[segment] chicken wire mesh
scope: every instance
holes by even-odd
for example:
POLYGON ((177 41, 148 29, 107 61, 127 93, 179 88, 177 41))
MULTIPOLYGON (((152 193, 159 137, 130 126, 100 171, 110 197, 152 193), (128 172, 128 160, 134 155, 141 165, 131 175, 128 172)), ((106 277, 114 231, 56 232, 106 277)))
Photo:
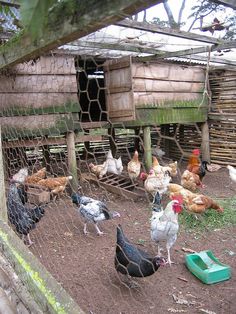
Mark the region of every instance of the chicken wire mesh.
MULTIPOLYGON (((155 293, 157 281, 161 284, 167 280, 161 266, 167 261, 161 258, 157 261, 157 247, 150 235, 150 219, 153 207, 151 203, 155 194, 149 192, 139 176, 141 172, 148 176, 147 149, 151 148, 151 154, 156 157, 161 165, 168 167, 177 161, 178 165, 171 182, 179 182, 180 178, 179 164, 189 155, 193 147, 201 148, 201 124, 189 120, 184 123, 163 120, 164 123, 154 119, 142 121, 145 115, 139 116, 137 109, 150 111, 153 116, 158 109, 168 108, 174 96, 173 90, 167 85, 156 88, 156 68, 150 70, 146 68, 150 75, 148 84, 143 84, 144 77, 138 75, 139 67, 131 78, 122 67, 119 75, 113 77, 115 86, 109 85, 106 60, 111 58, 111 50, 103 51, 102 56, 98 48, 91 57, 91 44, 82 52, 78 48, 71 53, 69 45, 52 53, 8 69, 1 77, 0 93, 3 158, 9 223, 29 249, 81 307, 87 313, 157 313, 161 301, 163 310, 168 311, 168 304, 158 298, 155 293), (136 103, 134 99, 129 103, 130 107, 127 112, 125 94, 134 88, 131 83, 136 74, 139 80, 136 84, 141 84, 140 94, 136 103), (141 108, 143 98, 154 90, 158 98, 163 89, 167 92, 168 104, 160 100, 153 104, 154 96, 145 100, 146 108, 141 108), (128 272, 133 277, 145 277, 129 282, 120 278, 120 274, 128 272), (135 166, 129 168, 128 164, 135 154, 135 150, 139 153, 135 166), (117 247, 117 233, 123 228, 124 234, 121 242, 117 247), (150 148, 147 144, 146 127, 150 128, 150 148), (118 81, 119 88, 114 93, 113 102, 109 98, 118 81), (102 214, 98 215, 99 210, 105 210, 102 214), (91 197, 101 203, 91 201, 91 197), (128 271, 127 263, 132 265, 128 271)), ((198 97, 195 104, 202 105, 203 93, 194 90, 198 97)), ((184 102, 189 91, 187 86, 179 100, 184 102)), ((123 57, 125 53, 117 52, 115 57, 123 57)), ((104 39, 109 38, 109 34, 103 33, 104 39)), ((199 85, 203 86, 204 80, 199 80, 199 85)), ((170 200, 165 198, 163 206, 170 200)), ((162 254, 167 258, 167 251, 162 254)), ((167 72, 171 70, 167 64, 167 72)))

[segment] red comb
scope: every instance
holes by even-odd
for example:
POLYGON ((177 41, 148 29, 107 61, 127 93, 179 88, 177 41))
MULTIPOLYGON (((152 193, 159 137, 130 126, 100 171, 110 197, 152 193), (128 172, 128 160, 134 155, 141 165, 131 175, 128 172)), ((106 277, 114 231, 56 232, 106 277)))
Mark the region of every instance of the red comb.
POLYGON ((194 155, 200 155, 200 150, 199 149, 195 149, 192 151, 194 155))
POLYGON ((174 195, 176 196, 172 196, 172 200, 174 200, 178 201, 178 202, 181 206, 183 203, 183 199, 182 195, 174 195))

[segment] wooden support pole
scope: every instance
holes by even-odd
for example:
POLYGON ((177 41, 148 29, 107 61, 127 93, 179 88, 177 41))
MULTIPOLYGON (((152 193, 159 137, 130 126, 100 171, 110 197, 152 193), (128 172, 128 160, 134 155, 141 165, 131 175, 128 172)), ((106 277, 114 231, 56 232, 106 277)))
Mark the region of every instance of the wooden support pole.
POLYGON ((201 124, 202 140, 201 146, 202 156, 202 160, 207 161, 210 163, 211 162, 210 153, 210 146, 209 133, 209 129, 208 122, 205 122, 201 124))
POLYGON ((1 131, 1 125, 0 128, 0 219, 4 221, 5 222, 7 222, 7 210, 5 192, 5 186, 3 162, 3 153, 2 148, 1 131))
POLYGON ((50 157, 50 152, 49 145, 44 145, 42 146, 43 156, 43 166, 46 167, 46 171, 49 172, 51 172, 50 157))
POLYGON ((151 138, 150 127, 148 126, 143 128, 143 132, 144 148, 144 157, 146 170, 149 171, 152 165, 152 159, 151 142, 151 138))
POLYGON ((75 147, 75 133, 73 132, 68 132, 66 136, 67 146, 68 158, 68 162, 69 174, 73 177, 71 181, 70 182, 71 192, 77 192, 78 190, 78 184, 77 165, 75 147))
MULTIPOLYGON (((86 160, 88 157, 90 149, 90 141, 85 141, 84 143, 84 147, 83 158, 86 160)), ((90 135, 89 134, 90 131, 89 130, 84 130, 84 134, 90 135)))
MULTIPOLYGON (((168 156, 169 158, 170 154, 170 140, 166 138, 164 138, 163 141, 163 149, 165 153, 166 158, 168 156)), ((165 136, 170 136, 170 125, 168 124, 164 125, 162 125, 161 128, 161 134, 163 134, 165 136)), ((176 129, 176 124, 175 127, 176 129)))
POLYGON ((110 147, 112 154, 114 158, 116 157, 116 153, 117 149, 115 142, 115 128, 111 127, 108 129, 109 141, 110 147))
POLYGON ((135 134, 134 145, 134 149, 138 151, 139 153, 140 149, 140 128, 135 128, 135 134))

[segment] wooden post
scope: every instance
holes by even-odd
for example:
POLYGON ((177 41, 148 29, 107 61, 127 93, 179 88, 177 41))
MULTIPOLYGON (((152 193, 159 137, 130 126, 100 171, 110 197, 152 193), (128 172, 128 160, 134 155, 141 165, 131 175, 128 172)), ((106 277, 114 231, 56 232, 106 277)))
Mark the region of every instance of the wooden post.
POLYGON ((152 165, 152 160, 151 143, 151 138, 150 127, 148 126, 143 128, 143 132, 144 148, 144 157, 146 170, 149 171, 152 165))
MULTIPOLYGON (((163 140, 163 149, 165 153, 165 157, 169 157, 170 155, 170 140, 165 138, 163 140)), ((170 136, 170 124, 164 124, 166 125, 161 125, 161 134, 163 134, 165 136, 170 136)), ((176 123, 174 126, 175 130, 176 128, 176 123)))
POLYGON ((201 146, 202 156, 202 160, 207 161, 210 163, 211 162, 210 153, 210 148, 209 131, 208 122, 205 122, 201 124, 202 140, 201 146))
POLYGON ((50 159, 50 152, 49 145, 44 145, 42 146, 43 156, 43 166, 46 167, 46 171, 49 172, 51 172, 50 159))
POLYGON ((78 190, 78 184, 77 165, 76 159, 75 144, 75 134, 72 130, 72 132, 68 132, 66 136, 67 146, 68 157, 68 161, 69 175, 71 175, 73 177, 71 181, 70 182, 71 192, 77 192, 78 190))
MULTIPOLYGON (((87 159, 89 154, 90 148, 90 141, 86 141, 85 143, 84 141, 84 145, 83 158, 86 159, 87 159)), ((84 134, 89 135, 89 130, 84 130, 84 134)))
POLYGON ((110 147, 112 154, 115 159, 116 156, 116 150, 117 150, 115 142, 115 128, 111 127, 108 129, 109 141, 110 147))
POLYGON ((135 128, 135 136, 134 145, 134 149, 138 151, 139 153, 140 149, 140 145, 139 147, 140 141, 140 128, 135 128))
POLYGON ((6 191, 5 188, 4 172, 3 163, 3 154, 2 147, 1 130, 1 125, 0 127, 0 218, 5 222, 7 222, 7 210, 5 192, 6 191))

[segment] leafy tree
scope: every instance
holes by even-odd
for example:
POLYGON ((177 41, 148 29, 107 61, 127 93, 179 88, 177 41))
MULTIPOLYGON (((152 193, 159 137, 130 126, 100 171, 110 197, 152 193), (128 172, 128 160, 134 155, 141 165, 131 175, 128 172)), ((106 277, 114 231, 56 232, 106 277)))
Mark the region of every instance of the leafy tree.
MULTIPOLYGON (((213 16, 214 12, 214 18, 218 12, 226 12, 226 7, 222 5, 217 4, 208 0, 200 0, 202 1, 197 1, 196 5, 193 6, 191 10, 192 12, 188 17, 189 20, 193 20, 188 30, 189 32, 194 29, 194 25, 200 20, 200 27, 196 28, 202 30, 202 23, 205 17, 209 16, 213 16)), ((163 5, 167 15, 167 19, 165 22, 157 17, 154 18, 152 22, 157 24, 162 27, 169 27, 173 29, 179 30, 186 24, 183 21, 183 13, 185 8, 186 0, 182 0, 182 2, 179 1, 180 5, 179 12, 177 21, 175 19, 171 7, 168 1, 164 2, 163 5)), ((229 16, 225 13, 225 20, 219 22, 222 22, 225 28, 224 28, 226 32, 223 38, 229 40, 235 39, 236 29, 236 15, 229 16)))

